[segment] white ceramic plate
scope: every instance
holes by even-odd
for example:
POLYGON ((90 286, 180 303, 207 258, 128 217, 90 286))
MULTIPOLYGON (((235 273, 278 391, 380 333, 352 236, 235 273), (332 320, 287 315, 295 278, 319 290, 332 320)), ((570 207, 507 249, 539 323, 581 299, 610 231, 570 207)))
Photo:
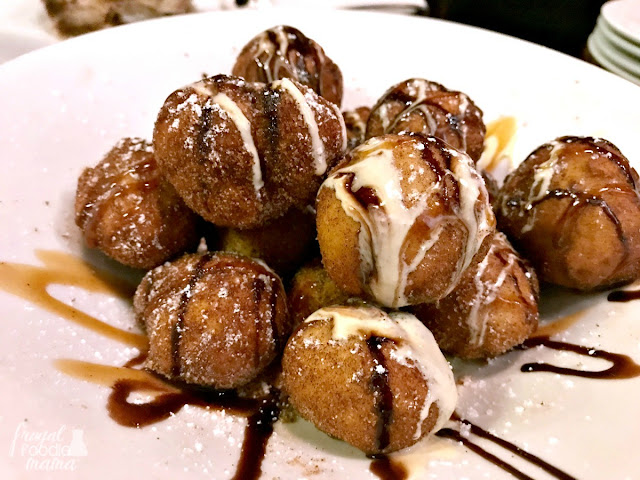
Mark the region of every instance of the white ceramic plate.
MULTIPOLYGON (((505 114, 517 117, 519 129, 513 155, 519 160, 540 144, 564 134, 605 136, 618 145, 637 168, 640 157, 637 128, 640 123, 640 89, 604 71, 540 47, 481 30, 433 20, 358 12, 273 11, 202 14, 151 21, 92 34, 33 52, 0 67, 0 156, 3 168, 0 183, 0 261, 39 264, 36 249, 67 252, 95 263, 110 265, 97 254, 84 251, 79 233, 72 220, 73 196, 78 175, 84 166, 94 164, 122 136, 150 137, 155 116, 167 94, 207 73, 229 72, 239 48, 259 31, 280 23, 293 24, 318 41, 343 70, 346 86, 345 108, 372 103, 392 84, 413 76, 422 76, 468 93, 484 111, 488 121, 505 114)), ((245 420, 188 406, 166 421, 137 430, 119 426, 108 417, 105 407, 109 389, 65 376, 54 368, 54 359, 70 358, 120 366, 137 351, 70 322, 0 290, 3 332, 0 336, 0 377, 4 384, 0 400, 0 475, 4 478, 230 478, 234 473, 245 420), (60 469, 60 447, 71 445, 73 429, 82 448, 72 451, 73 471, 60 469), (44 461, 56 471, 33 471, 34 459, 44 461)), ((540 359, 576 368, 606 369, 606 362, 543 349, 513 352, 486 364, 456 364, 458 374, 469 374, 460 389, 459 414, 580 479, 637 479, 640 414, 640 379, 601 381, 543 373, 520 373, 521 364, 540 359)), ((291 425, 277 424, 263 464, 263 478, 373 478, 364 455, 319 433, 303 421, 291 425)), ((605 294, 578 296, 561 291, 548 291, 542 307, 545 322, 588 307, 581 320, 556 338, 587 346, 627 354, 640 362, 639 303, 608 304, 605 294)), ((435 438, 429 450, 428 464, 421 479, 508 479, 514 477, 452 441, 435 438)), ((136 330, 128 303, 74 288, 51 287, 51 294, 116 326, 136 330)), ((472 434, 470 438, 536 480, 554 477, 472 434)))
POLYGON ((618 32, 636 45, 640 45, 640 1, 636 0, 616 0, 608 2, 602 6, 601 13, 607 22, 618 32))

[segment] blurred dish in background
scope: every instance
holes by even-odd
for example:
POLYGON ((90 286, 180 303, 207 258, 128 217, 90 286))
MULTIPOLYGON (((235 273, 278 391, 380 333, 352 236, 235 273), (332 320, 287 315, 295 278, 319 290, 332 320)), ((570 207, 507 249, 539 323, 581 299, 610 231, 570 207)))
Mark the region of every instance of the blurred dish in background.
POLYGON ((4 62, 30 51, 53 43, 58 40, 54 29, 50 26, 45 12, 39 0, 7 0, 0 2, 0 64, 4 62))
POLYGON ((49 45, 55 42, 55 39, 47 39, 46 37, 38 36, 31 36, 18 31, 14 32, 6 31, 0 31, 0 64, 33 50, 49 45))
POLYGON ((0 64, 35 49, 54 43, 70 36, 117 25, 158 17, 183 13, 244 9, 268 9, 274 7, 299 8, 356 9, 381 11, 414 15, 427 15, 429 11, 426 0, 81 0, 0 0, 0 64))
POLYGON ((147 19, 170 15, 188 13, 193 11, 191 0, 86 0, 80 2, 73 0, 41 0, 48 14, 53 21, 59 33, 66 36, 72 36, 104 28, 147 19))
POLYGON ((63 35, 72 36, 100 29, 157 17, 186 13, 247 8, 259 9, 276 7, 299 8, 353 8, 382 10, 403 13, 426 13, 426 0, 309 0, 305 1, 297 0, 85 0, 81 2, 74 0, 41 0, 58 31, 63 35))
POLYGON ((630 81, 640 85, 640 0, 615 0, 607 3, 603 6, 595 28, 589 38, 587 43, 588 55, 598 64, 604 68, 630 81))

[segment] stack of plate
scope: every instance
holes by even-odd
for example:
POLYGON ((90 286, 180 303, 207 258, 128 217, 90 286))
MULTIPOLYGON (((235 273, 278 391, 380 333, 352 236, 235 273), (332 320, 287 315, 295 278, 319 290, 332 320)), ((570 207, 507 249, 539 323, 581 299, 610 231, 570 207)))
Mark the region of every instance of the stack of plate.
POLYGON ((603 67, 612 72, 635 83, 640 85, 640 0, 613 0, 603 5, 595 28, 588 40, 587 47, 594 60, 603 67))

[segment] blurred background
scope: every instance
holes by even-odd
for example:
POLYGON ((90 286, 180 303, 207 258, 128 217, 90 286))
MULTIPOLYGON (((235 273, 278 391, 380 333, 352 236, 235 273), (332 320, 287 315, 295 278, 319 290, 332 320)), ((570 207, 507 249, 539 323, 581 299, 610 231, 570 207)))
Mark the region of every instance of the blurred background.
MULTIPOLYGON (((0 63, 34 48, 59 41, 64 38, 97 29, 157 16, 179 13, 247 8, 251 9, 281 7, 310 8, 308 7, 363 9, 410 15, 430 16, 485 28, 534 42, 574 56, 594 60, 586 51, 587 40, 594 28, 604 1, 599 0, 403 0, 38 0, 0 0, 0 63)), ((630 0, 637 2, 640 14, 640 0, 630 0)))
POLYGON ((589 35, 594 28, 601 7, 605 2, 601 0, 539 0, 533 1, 519 0, 429 0, 430 15, 436 17, 485 28, 534 42, 577 57, 581 57, 589 35))

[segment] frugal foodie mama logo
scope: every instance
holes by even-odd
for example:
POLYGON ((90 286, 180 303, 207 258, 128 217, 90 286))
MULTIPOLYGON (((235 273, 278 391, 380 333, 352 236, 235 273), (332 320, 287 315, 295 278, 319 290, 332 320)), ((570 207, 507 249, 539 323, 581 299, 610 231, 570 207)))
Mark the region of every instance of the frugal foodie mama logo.
POLYGON ((80 459, 88 454, 87 448, 83 437, 85 432, 81 429, 70 429, 63 425, 56 430, 49 431, 43 430, 29 430, 25 423, 20 423, 16 429, 10 448, 10 456, 23 458, 25 462, 25 469, 31 471, 75 471, 80 459))

